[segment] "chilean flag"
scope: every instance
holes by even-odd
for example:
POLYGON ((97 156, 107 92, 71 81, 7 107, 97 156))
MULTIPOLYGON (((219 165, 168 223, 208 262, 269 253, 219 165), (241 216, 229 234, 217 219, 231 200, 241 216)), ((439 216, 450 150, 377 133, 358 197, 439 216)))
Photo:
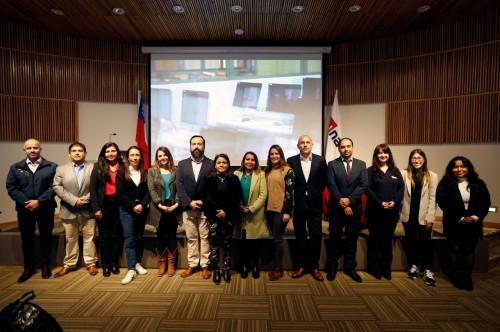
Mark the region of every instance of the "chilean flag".
POLYGON ((138 108, 138 115, 136 131, 136 136, 135 141, 137 142, 137 146, 142 150, 144 161, 144 166, 147 170, 149 167, 148 149, 145 136, 145 119, 144 112, 142 94, 140 90, 138 93, 139 97, 138 108))

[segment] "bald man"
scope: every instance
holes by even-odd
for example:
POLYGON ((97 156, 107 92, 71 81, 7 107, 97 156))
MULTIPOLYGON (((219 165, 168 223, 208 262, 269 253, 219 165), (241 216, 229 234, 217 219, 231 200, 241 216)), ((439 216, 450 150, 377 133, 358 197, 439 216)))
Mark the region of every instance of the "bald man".
POLYGON ((9 196, 15 201, 19 227, 22 241, 22 250, 24 257, 24 271, 17 281, 20 283, 25 282, 36 272, 35 257, 35 229, 37 224, 39 230, 41 243, 42 277, 47 280, 51 276, 50 263, 52 244, 52 232, 54 224, 54 215, 56 204, 54 198, 55 194, 53 190, 52 185, 57 165, 41 157, 42 148, 39 141, 35 139, 27 139, 23 149, 28 157, 11 166, 7 178, 6 185, 9 196))
POLYGON ((287 161, 293 169, 295 174, 293 224, 295 232, 297 247, 297 270, 293 272, 292 278, 300 278, 308 271, 310 271, 314 279, 322 282, 324 278, 319 270, 319 263, 322 240, 322 194, 326 186, 326 173, 327 165, 324 157, 312 153, 313 143, 311 137, 307 135, 303 135, 298 140, 297 147, 300 151, 298 155, 290 157, 287 161), (308 247, 307 238, 308 232, 310 238, 308 247))

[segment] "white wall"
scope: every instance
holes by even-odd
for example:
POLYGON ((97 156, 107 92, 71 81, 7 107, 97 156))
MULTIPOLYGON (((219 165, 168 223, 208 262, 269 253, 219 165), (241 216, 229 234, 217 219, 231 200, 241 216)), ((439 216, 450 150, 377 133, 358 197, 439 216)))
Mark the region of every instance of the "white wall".
MULTIPOLYGON (((79 107, 79 140, 87 146, 88 160, 95 160, 103 144, 108 142, 110 133, 118 133, 111 138, 124 150, 135 143, 135 136, 137 116, 137 106, 132 104, 87 103, 80 102, 79 107)), ((449 160, 457 155, 464 155, 472 160, 480 176, 487 183, 491 196, 492 206, 500 206, 500 179, 497 168, 500 163, 500 144, 448 144, 390 145, 397 164, 401 168, 406 168, 409 152, 416 147, 423 149, 426 153, 429 161, 429 168, 437 173, 441 177, 449 160)), ((354 156, 370 164, 375 146, 385 141, 385 104, 373 104, 369 105, 352 105, 340 107, 340 123, 343 137, 351 137, 354 142, 354 156)), ((2 158, 0 165, 0 177, 6 178, 10 165, 25 157, 22 142, 0 142, 0 150, 2 158)), ((68 162, 67 148, 69 144, 42 143, 42 155, 46 158, 59 164, 68 162)), ((7 194, 5 186, 0 186, 0 223, 17 220, 13 202, 7 194)), ((491 213, 486 217, 487 221, 500 223, 500 213, 491 213)))

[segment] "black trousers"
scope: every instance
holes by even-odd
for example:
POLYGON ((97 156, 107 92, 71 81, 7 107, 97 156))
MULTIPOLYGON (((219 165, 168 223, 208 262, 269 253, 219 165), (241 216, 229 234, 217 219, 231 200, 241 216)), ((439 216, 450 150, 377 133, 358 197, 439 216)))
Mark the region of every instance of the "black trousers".
POLYGON ((112 264, 117 264, 120 256, 123 250, 123 231, 119 214, 119 204, 114 194, 109 196, 106 196, 104 204, 102 208, 102 219, 97 221, 99 233, 99 248, 102 267, 110 268, 112 264))
POLYGON ((424 271, 432 269, 433 261, 433 251, 431 239, 432 227, 427 230, 425 225, 420 225, 417 220, 410 220, 403 224, 405 232, 405 236, 402 241, 405 250, 409 269, 413 265, 420 266, 420 270, 424 271))
POLYGON ((319 266, 319 262, 321 250, 322 236, 322 216, 315 214, 308 208, 299 212, 294 212, 293 217, 293 224, 295 233, 297 248, 298 268, 317 269, 319 266), (309 231, 310 245, 308 248, 307 237, 309 231))
POLYGON ((369 231, 369 237, 367 241, 368 246, 367 259, 367 270, 374 273, 390 273, 393 257, 392 246, 392 242, 399 215, 399 210, 391 210, 387 211, 383 210, 378 210, 376 211, 366 212, 366 218, 369 231))
POLYGON ((177 231, 178 225, 175 212, 170 213, 162 213, 157 231, 157 246, 159 254, 162 254, 166 247, 172 253, 177 247, 177 231))
POLYGON ((219 268, 220 254, 223 250, 223 269, 228 271, 232 256, 232 239, 234 228, 234 223, 231 221, 224 221, 218 220, 208 219, 209 229, 209 238, 211 247, 210 260, 211 267, 214 271, 219 268))
POLYGON ((54 217, 55 209, 52 207, 45 207, 42 205, 37 211, 29 211, 24 209, 17 212, 18 222, 21 235, 23 256, 24 256, 24 269, 34 269, 36 265, 35 258, 35 233, 36 225, 38 225, 41 243, 41 260, 42 266, 49 266, 50 262, 52 247, 52 232, 54 225, 54 217))
POLYGON ((357 267, 356 259, 357 243, 361 220, 361 216, 354 217, 344 216, 337 216, 330 214, 329 217, 330 239, 330 243, 327 258, 327 269, 334 270, 338 270, 338 261, 342 253, 341 241, 343 230, 345 229, 344 267, 344 271, 352 271, 357 267))

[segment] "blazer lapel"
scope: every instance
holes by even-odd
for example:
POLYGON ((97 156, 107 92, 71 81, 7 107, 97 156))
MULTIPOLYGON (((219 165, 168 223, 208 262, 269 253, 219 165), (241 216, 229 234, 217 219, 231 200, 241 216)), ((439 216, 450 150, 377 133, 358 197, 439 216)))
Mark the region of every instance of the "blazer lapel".
MULTIPOLYGON (((304 183, 308 183, 307 182, 305 178, 300 157, 300 153, 298 156, 297 154, 297 158, 292 159, 293 164, 296 164, 291 167, 297 170, 297 171, 295 175, 296 177, 300 177, 301 179, 304 183)), ((312 172, 312 164, 311 166, 311 174, 312 172)))
POLYGON ((405 185, 407 189, 408 194, 411 198, 411 193, 412 189, 411 182, 408 176, 406 176, 405 181, 405 185))
MULTIPOLYGON (((249 203, 253 197, 253 192, 256 186, 258 181, 259 181, 259 177, 254 173, 252 173, 252 178, 250 186, 249 196, 248 201, 249 201, 248 204, 251 204, 249 203)), ((244 170, 242 175, 243 177, 245 176, 245 172, 244 170)))

